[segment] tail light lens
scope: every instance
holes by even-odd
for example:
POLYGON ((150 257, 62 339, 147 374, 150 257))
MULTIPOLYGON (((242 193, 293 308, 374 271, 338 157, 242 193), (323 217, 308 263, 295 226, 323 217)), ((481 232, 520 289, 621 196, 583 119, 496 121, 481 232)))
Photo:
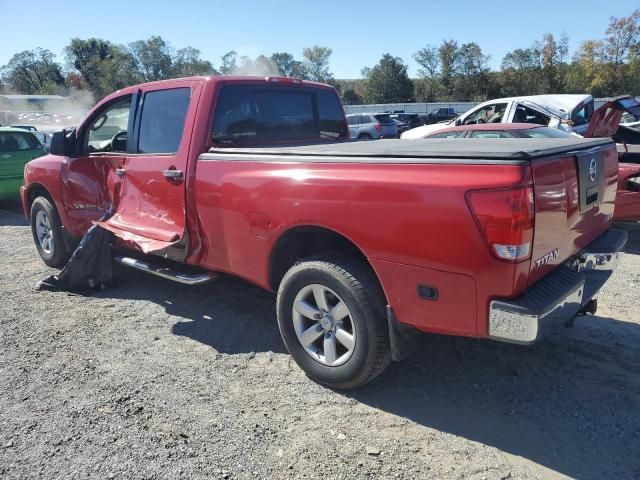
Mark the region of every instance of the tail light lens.
POLYGON ((533 186, 528 186, 511 189, 471 191, 468 195, 469 204, 486 242, 493 255, 501 260, 518 261, 530 258, 533 236, 535 208, 533 186))
POLYGON ((379 132, 381 132, 382 128, 382 125, 379 123, 375 123, 374 126, 375 130, 379 132))

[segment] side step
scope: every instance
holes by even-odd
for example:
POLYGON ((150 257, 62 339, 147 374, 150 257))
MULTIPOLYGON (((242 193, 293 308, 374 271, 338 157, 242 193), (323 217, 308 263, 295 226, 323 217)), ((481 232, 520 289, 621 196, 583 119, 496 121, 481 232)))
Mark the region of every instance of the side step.
POLYGON ((206 283, 216 278, 217 274, 208 272, 192 273, 181 272, 170 268, 151 264, 134 258, 122 256, 115 256, 114 261, 123 265, 129 267, 163 278, 187 285, 198 285, 206 283))

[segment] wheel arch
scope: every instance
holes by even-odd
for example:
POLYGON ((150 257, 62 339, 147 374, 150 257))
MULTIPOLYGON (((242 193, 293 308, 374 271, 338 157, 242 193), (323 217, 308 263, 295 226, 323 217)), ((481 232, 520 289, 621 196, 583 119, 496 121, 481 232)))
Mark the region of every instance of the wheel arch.
POLYGON ((27 203, 26 207, 29 211, 33 202, 38 196, 42 196, 53 202, 59 212, 60 210, 53 196, 47 188, 42 184, 37 182, 33 182, 27 189, 27 193, 26 197, 27 203))
POLYGON ((282 232, 274 243, 269 255, 268 264, 268 284, 273 291, 277 291, 280 283, 286 272, 294 265, 302 259, 321 254, 334 253, 345 255, 360 261, 370 269, 382 292, 385 297, 384 302, 388 301, 379 277, 363 250, 354 241, 343 234, 325 226, 311 225, 296 225, 282 232))

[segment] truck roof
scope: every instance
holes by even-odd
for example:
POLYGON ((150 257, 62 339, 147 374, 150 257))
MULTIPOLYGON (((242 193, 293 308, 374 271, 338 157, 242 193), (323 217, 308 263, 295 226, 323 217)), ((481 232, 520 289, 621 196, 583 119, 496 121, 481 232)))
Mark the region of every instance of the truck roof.
POLYGON ((142 83, 137 85, 133 85, 122 89, 118 92, 129 90, 137 90, 140 86, 159 85, 170 85, 178 82, 194 80, 223 83, 271 83, 280 84, 288 86, 297 86, 318 87, 332 89, 334 88, 328 84, 290 77, 278 76, 241 76, 235 75, 221 76, 211 75, 209 76, 199 76, 183 77, 142 83))
POLYGON ((289 160, 310 161, 331 161, 354 161, 371 162, 382 161, 386 162, 390 159, 417 159, 444 159, 506 160, 527 161, 535 158, 578 150, 584 150, 599 146, 614 145, 610 139, 604 138, 585 139, 578 137, 568 138, 532 138, 480 139, 431 139, 427 142, 421 139, 415 140, 394 139, 366 142, 357 142, 351 141, 297 146, 228 148, 213 148, 202 158, 232 158, 245 159, 252 157, 265 161, 269 160, 278 161, 289 160))

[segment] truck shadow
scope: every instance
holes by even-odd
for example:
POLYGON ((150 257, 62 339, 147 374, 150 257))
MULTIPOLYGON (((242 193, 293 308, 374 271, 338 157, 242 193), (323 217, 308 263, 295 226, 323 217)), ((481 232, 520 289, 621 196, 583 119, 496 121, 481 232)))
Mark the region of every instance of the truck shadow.
POLYGON ((28 225, 28 222, 22 213, 21 208, 19 202, 11 201, 0 201, 0 226, 24 226, 28 225))
POLYGON ((425 427, 458 436, 528 460, 564 475, 575 478, 637 478, 640 473, 640 458, 637 454, 640 441, 640 327, 636 324, 603 317, 592 316, 577 320, 576 330, 563 331, 532 348, 471 339, 428 336, 422 338, 418 352, 404 362, 394 364, 376 380, 363 388, 347 395, 367 405, 409 420, 425 427), (597 331, 606 332, 602 339, 596 336, 597 331), (595 332, 589 330, 587 323, 593 323, 595 332))
MULTIPOLYGON (((458 436, 528 460, 561 474, 577 478, 637 478, 640 473, 640 456, 632 454, 640 439, 640 329, 637 324, 599 316, 589 316, 577 319, 575 328, 562 331, 535 346, 525 347, 479 340, 431 335, 422 336, 417 352, 403 362, 393 364, 370 384, 355 392, 335 392, 382 411, 407 419, 422 427, 458 436), (623 459, 614 464, 612 459, 623 459)), ((171 327, 173 334, 190 338, 228 354, 267 351, 286 353, 277 329, 274 296, 239 280, 223 277, 212 284, 195 287, 180 286, 119 267, 116 272, 120 281, 116 288, 95 295, 100 297, 149 300, 159 304, 178 321, 171 327)))
POLYGON ((115 265, 116 286, 109 290, 92 293, 93 297, 151 301, 163 307, 166 313, 176 321, 171 328, 172 333, 179 336, 187 337, 212 347, 218 352, 231 354, 268 351, 279 353, 287 353, 277 330, 274 296, 268 292, 235 278, 223 276, 209 284, 197 286, 185 286, 161 279, 117 265, 115 265))
POLYGON ((629 236, 628 242, 624 249, 625 253, 632 254, 640 255, 640 222, 620 222, 615 224, 615 228, 623 229, 627 231, 629 236))

